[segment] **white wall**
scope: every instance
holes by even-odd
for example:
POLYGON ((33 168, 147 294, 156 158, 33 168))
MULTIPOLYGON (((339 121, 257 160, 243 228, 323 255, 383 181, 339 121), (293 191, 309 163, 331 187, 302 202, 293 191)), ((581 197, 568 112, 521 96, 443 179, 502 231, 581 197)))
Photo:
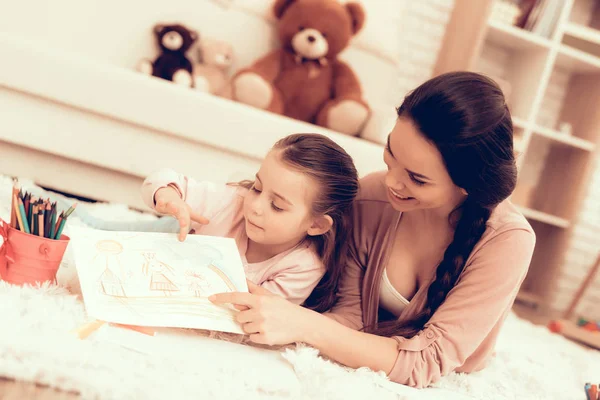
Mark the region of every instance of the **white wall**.
MULTIPOLYGON (((278 45, 273 25, 274 19, 271 13, 272 0, 173 0, 169 2, 154 0, 36 0, 35 7, 28 1, 0 0, 3 11, 0 15, 0 32, 7 32, 42 43, 46 46, 70 52, 108 64, 133 69, 141 58, 154 57, 157 52, 152 31, 153 25, 159 22, 179 22, 199 31, 200 35, 224 40, 234 45, 236 60, 233 70, 245 66, 278 45)), ((362 137, 383 144, 395 118, 394 109, 399 105, 406 93, 431 76, 454 0, 359 0, 368 14, 365 26, 341 57, 351 65, 360 79, 366 98, 373 110, 373 116, 362 137)))
MULTIPOLYGON (((33 120, 23 124, 13 117, 15 112, 35 118, 39 126, 45 119, 61 118, 62 126, 48 126, 48 135, 64 135, 68 128, 77 128, 78 135, 95 135, 103 129, 103 119, 111 119, 110 138, 122 138, 137 129, 140 142, 157 135, 151 118, 131 118, 143 104, 132 107, 115 97, 137 98, 144 104, 162 102, 160 135, 170 135, 178 140, 197 132, 196 144, 204 153, 216 148, 212 136, 225 135, 229 141, 257 134, 250 129, 240 131, 236 123, 220 124, 214 114, 203 119, 201 110, 173 115, 171 96, 187 110, 196 110, 206 104, 206 99, 182 94, 176 96, 167 87, 151 84, 152 88, 138 80, 133 68, 141 58, 154 58, 157 52, 152 27, 157 23, 180 22, 197 31, 202 36, 224 39, 234 45, 236 60, 234 70, 249 64, 278 45, 271 8, 274 0, 174 0, 170 2, 151 0, 38 0, 34 3, 10 0, 0 0, 0 52, 3 38, 18 38, 18 43, 10 44, 1 54, 15 56, 10 74, 0 65, 0 93, 6 105, 0 112, 0 134, 0 154, 6 142, 26 154, 27 145, 41 161, 40 148, 9 132, 23 132, 23 126, 34 127, 33 120), (120 104, 122 112, 111 109, 110 102, 120 104), (24 50, 23 39, 31 42, 30 49, 24 50), (107 84, 112 77, 118 78, 119 84, 107 84), (184 118, 188 124, 179 123, 172 118, 184 118), (81 130, 82 121, 88 121, 88 128, 81 130), (41 49, 48 50, 46 55, 36 55, 41 49), (38 114, 43 107, 47 114, 38 114), (110 108, 112 114, 102 114, 110 108)), ((364 139, 382 144, 396 118, 395 110, 406 93, 431 76, 454 0, 361 0, 367 12, 366 26, 341 55, 357 73, 374 114, 363 134, 364 139)), ((257 123, 245 126, 266 134, 248 149, 222 147, 218 149, 239 158, 240 166, 259 161, 257 155, 272 137, 295 129, 310 130, 312 126, 291 124, 287 121, 262 115, 257 123)), ((90 150, 82 148, 80 157, 87 157, 94 166, 104 165, 139 178, 147 171, 134 165, 123 166, 114 154, 99 154, 100 145, 90 150)), ((380 149, 368 143, 349 142, 341 138, 357 156, 357 164, 366 172, 381 164, 380 149)), ((237 167, 227 163, 220 172, 224 177, 237 172, 237 167)), ((72 161, 73 155, 59 149, 51 154, 72 161)), ((226 114, 240 111, 239 107, 222 107, 221 113, 226 114)), ((197 168, 199 164, 186 160, 185 168, 197 168)), ((89 143, 97 142, 103 138, 89 137, 89 143)), ((179 143, 170 145, 172 156, 179 143)), ((51 178, 40 175, 40 181, 51 178)))
MULTIPOLYGON (((0 31, 8 32, 42 43, 46 46, 70 52, 105 63, 133 70, 141 58, 154 58, 157 53, 152 27, 159 22, 177 22, 196 30, 203 36, 217 38, 231 43, 234 48, 236 60, 233 70, 248 65, 278 45, 271 12, 272 0, 235 0, 231 1, 203 0, 173 0, 169 2, 153 0, 45 0, 37 1, 34 9, 30 2, 1 0, 2 10, 9 10, 0 14, 0 31)), ((398 96, 399 24, 403 1, 394 0, 373 0, 364 2, 367 13, 367 22, 363 30, 341 57, 353 67, 361 82, 367 100, 373 109, 374 118, 365 135, 370 138, 380 138, 386 135, 387 125, 382 125, 380 121, 392 119, 398 96)))

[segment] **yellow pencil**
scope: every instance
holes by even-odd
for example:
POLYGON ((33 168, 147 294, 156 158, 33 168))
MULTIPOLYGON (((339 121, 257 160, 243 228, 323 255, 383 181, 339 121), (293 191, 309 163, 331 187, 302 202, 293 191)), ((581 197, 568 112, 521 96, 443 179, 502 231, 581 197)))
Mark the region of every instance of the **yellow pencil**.
POLYGON ((74 330, 73 333, 75 333, 79 339, 85 339, 91 334, 102 326, 105 322, 103 321, 98 320, 94 320, 94 321, 89 322, 74 330))
POLYGON ((19 229, 23 232, 25 232, 25 228, 23 222, 22 216, 20 211, 18 207, 19 207, 19 203, 18 202, 17 197, 14 193, 13 196, 13 202, 15 206, 16 218, 17 223, 18 221, 19 229))

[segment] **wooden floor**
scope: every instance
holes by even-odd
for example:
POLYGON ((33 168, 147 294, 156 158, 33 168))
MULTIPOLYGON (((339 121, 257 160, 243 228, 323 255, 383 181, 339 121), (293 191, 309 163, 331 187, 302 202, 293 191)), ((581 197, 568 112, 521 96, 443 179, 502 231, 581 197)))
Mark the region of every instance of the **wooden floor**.
MULTIPOLYGON (((37 385, 33 383, 11 380, 0 377, 0 399, 5 400, 20 400, 25 399, 48 400, 69 400, 78 399, 81 397, 76 393, 64 392, 56 389, 37 385)), ((513 309, 518 316, 528 320, 535 324, 542 325, 546 325, 552 318, 537 311, 529 307, 516 304, 513 309)))

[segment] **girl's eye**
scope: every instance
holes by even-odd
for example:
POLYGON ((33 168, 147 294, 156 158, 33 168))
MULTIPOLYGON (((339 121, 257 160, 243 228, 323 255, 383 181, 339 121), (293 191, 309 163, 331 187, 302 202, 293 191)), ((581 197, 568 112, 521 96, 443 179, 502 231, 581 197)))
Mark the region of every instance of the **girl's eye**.
POLYGON ((251 190, 257 193, 258 193, 262 192, 257 188, 256 187, 254 184, 251 188, 251 190))
POLYGON ((412 175, 410 175, 411 180, 416 184, 419 186, 422 186, 426 184, 426 182, 419 180, 412 175))
POLYGON ((271 205, 274 211, 279 212, 283 211, 283 209, 276 206, 275 203, 271 203, 271 205))

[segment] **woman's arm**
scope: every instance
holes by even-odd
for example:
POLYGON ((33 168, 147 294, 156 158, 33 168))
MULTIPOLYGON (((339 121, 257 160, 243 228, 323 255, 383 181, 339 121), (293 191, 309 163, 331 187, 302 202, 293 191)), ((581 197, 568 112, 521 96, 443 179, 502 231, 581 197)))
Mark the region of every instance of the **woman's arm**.
POLYGON ((270 345, 300 342, 308 343, 330 357, 341 363, 354 368, 363 367, 368 367, 376 371, 383 371, 387 374, 392 368, 397 357, 396 340, 389 338, 363 333, 343 325, 324 315, 292 303, 277 295, 273 294, 264 288, 248 282, 249 293, 235 292, 217 294, 209 298, 214 304, 234 304, 245 311, 238 312, 237 319, 242 325, 243 330, 250 335, 250 340, 258 343, 270 345))
POLYGON ((250 309, 238 313, 238 320, 253 341, 271 345, 305 341, 333 359, 351 367, 367 367, 387 373, 392 381, 418 387, 425 387, 462 365, 479 347, 509 309, 527 272, 536 239, 532 232, 517 228, 497 235, 479 249, 444 302, 419 334, 409 339, 399 337, 395 339, 382 337, 355 331, 319 314, 292 304, 279 297, 267 294, 265 290, 252 285, 249 293, 228 293, 216 295, 212 300, 217 303, 232 303, 246 306, 250 309))

